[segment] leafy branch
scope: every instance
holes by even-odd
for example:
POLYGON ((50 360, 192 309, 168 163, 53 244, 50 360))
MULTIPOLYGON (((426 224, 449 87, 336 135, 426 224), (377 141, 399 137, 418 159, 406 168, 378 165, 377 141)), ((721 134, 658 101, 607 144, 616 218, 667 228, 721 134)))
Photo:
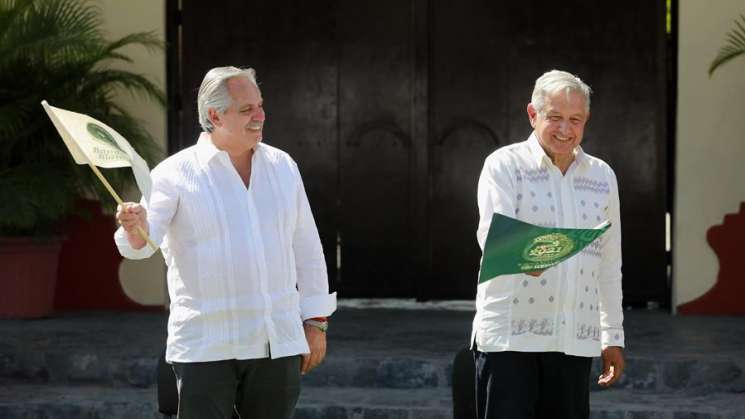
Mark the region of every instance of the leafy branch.
POLYGON ((717 68, 739 56, 745 54, 745 15, 740 14, 739 20, 735 19, 735 27, 727 35, 725 45, 721 47, 716 57, 711 64, 708 71, 710 77, 717 68))

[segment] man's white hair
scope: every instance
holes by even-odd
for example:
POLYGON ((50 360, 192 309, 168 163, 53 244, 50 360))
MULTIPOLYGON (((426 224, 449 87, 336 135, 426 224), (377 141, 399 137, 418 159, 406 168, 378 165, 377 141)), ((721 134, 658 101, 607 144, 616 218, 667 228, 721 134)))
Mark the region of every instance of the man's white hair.
POLYGON ((199 122, 203 130, 207 132, 212 132, 214 127, 209 118, 209 109, 213 108, 220 113, 225 113, 232 103, 232 99, 228 91, 226 84, 227 80, 238 77, 245 77, 258 87, 254 69, 250 68, 243 69, 231 66, 226 67, 217 67, 212 69, 207 72, 200 86, 197 99, 199 122))
POLYGON ((590 109, 590 96, 592 92, 591 88, 578 77, 568 72, 557 70, 552 70, 545 73, 536 80, 531 100, 532 105, 537 112, 542 112, 545 104, 545 98, 558 92, 564 91, 568 94, 573 91, 582 93, 585 99, 585 107, 588 114, 590 109))

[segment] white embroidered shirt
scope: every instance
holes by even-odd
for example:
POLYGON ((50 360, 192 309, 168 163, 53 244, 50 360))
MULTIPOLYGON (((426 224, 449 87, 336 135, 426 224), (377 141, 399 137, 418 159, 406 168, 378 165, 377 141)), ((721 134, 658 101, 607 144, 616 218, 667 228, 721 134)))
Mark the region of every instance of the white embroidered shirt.
MULTIPOLYGON (((233 359, 277 358, 309 352, 302 324, 303 319, 330 315, 336 308, 336 294, 329 294, 325 261, 316 227, 297 166, 287 153, 263 143, 258 144, 253 155, 250 183, 247 189, 226 153, 215 148, 208 133, 202 133, 197 143, 167 158, 152 171, 153 188, 149 203, 143 201, 147 209, 151 240, 160 245, 168 268, 167 278, 170 302, 166 359, 170 362, 197 362, 233 359)), ((149 257, 154 253, 148 246, 138 250, 131 248, 121 227, 115 234, 115 241, 122 256, 133 259, 149 257)))
POLYGON ((514 351, 535 352, 556 351, 579 356, 598 356, 603 346, 624 346, 621 278, 621 240, 618 189, 615 175, 609 165, 577 148, 574 161, 564 174, 552 163, 533 133, 528 140, 500 148, 487 157, 478 183, 478 203, 480 215, 477 238, 482 250, 494 212, 546 227, 593 228, 607 219, 612 223, 610 229, 578 254, 535 277, 523 274, 501 276, 478 285, 471 341, 483 352, 514 351))

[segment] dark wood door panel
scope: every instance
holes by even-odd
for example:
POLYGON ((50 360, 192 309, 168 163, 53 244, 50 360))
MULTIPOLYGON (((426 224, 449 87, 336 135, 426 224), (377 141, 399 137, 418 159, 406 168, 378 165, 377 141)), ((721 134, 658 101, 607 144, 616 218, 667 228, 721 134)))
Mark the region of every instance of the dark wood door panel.
POLYGON ((409 60, 412 49, 410 36, 411 12, 409 3, 393 0, 377 2, 341 2, 338 11, 339 84, 340 180, 339 184, 341 251, 341 283, 346 295, 354 297, 380 297, 413 296, 417 274, 413 269, 412 261, 413 227, 411 194, 412 172, 411 105, 413 78, 409 60))

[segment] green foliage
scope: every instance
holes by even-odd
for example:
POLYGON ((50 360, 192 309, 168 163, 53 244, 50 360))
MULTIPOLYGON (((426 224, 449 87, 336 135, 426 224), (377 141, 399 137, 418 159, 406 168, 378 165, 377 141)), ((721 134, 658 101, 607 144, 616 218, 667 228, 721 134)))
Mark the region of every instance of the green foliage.
POLYGON ((735 27, 727 34, 726 43, 719 51, 718 54, 711 64, 708 72, 710 77, 717 68, 724 64, 741 55, 745 54, 745 15, 740 15, 740 19, 735 21, 735 27))
MULTIPOLYGON (((121 51, 124 46, 137 45, 156 51, 163 49, 163 43, 152 33, 135 33, 109 42, 102 33, 100 11, 86 0, 0 0, 0 235, 51 235, 63 219, 76 211, 76 203, 82 198, 96 198, 110 208, 113 200, 88 167, 76 165, 40 104, 45 99, 53 106, 87 114, 107 124, 123 135, 151 166, 160 155, 160 151, 149 134, 141 127, 141 123, 114 102, 115 94, 125 91, 165 105, 165 96, 162 90, 142 75, 119 69, 112 69, 112 64, 131 63, 132 59, 121 51)), ((104 174, 115 189, 121 192, 134 181, 130 168, 104 170, 104 174)))
POLYGON ((672 9, 671 0, 666 0, 666 32, 668 35, 671 34, 672 24, 672 9))

